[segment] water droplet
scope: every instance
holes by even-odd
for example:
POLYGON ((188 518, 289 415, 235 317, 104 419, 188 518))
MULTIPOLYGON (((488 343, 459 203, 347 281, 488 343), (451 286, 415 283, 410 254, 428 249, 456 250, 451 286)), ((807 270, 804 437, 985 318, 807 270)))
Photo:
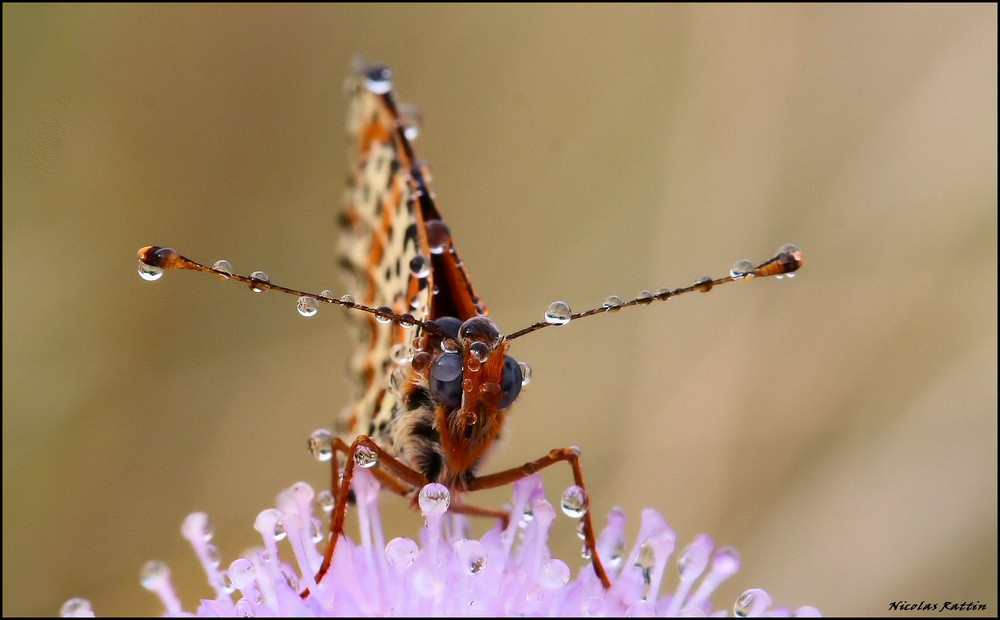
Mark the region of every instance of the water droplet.
POLYGON ((672 295, 672 291, 669 287, 666 286, 658 288, 655 294, 655 297, 660 300, 668 298, 672 295))
POLYGON ((754 267, 753 262, 748 259, 742 259, 737 261, 730 271, 730 274, 733 279, 745 279, 753 277, 754 267))
POLYGON ((282 540, 287 536, 282 523, 284 516, 282 512, 272 508, 261 511, 255 520, 254 528, 265 537, 272 536, 276 542, 282 540))
POLYGON ((320 429, 311 434, 308 441, 308 446, 311 453, 317 461, 324 462, 329 461, 333 455, 333 436, 331 432, 325 429, 320 429))
POLYGON ((532 369, 530 365, 524 362, 518 362, 522 377, 522 388, 530 384, 532 377, 532 369))
POLYGON ((587 513, 589 504, 589 499, 584 489, 575 485, 570 487, 563 493, 561 501, 561 506, 564 513, 569 517, 578 519, 582 517, 587 513))
POLYGON ((234 607, 234 615, 237 617, 251 618, 256 616, 253 604, 245 598, 240 598, 236 603, 234 607))
POLYGON ((450 246, 451 240, 450 231, 446 224, 439 220, 431 220, 425 223, 425 228, 429 249, 432 254, 442 254, 450 246))
POLYGON ((771 600, 766 591, 758 589, 749 589, 741 594, 737 599, 734 605, 734 616, 742 617, 763 615, 763 612, 770 606, 771 600))
POLYGON ((392 566, 398 570, 407 568, 413 564, 416 559, 418 552, 417 544, 412 540, 408 538, 398 537, 390 541, 386 546, 385 550, 386 556, 392 566))
POLYGON ((252 291, 256 293, 261 293, 265 291, 269 288, 269 275, 262 271, 255 271, 249 276, 252 281, 249 285, 252 291))
POLYGON ((469 347, 469 355, 480 362, 486 362, 488 359, 491 352, 489 345, 484 342, 473 342, 469 347))
POLYGON ((413 141, 419 137, 421 120, 421 116, 419 110, 415 105, 409 104, 400 104, 398 108, 400 119, 403 125, 403 132, 405 137, 409 140, 413 141))
POLYGON ((683 550, 677 561, 677 568, 681 581, 690 583, 697 579, 707 568, 714 544, 708 535, 701 535, 683 550))
POLYGON ((486 551, 480 541, 472 539, 463 539, 455 542, 454 547, 457 554, 460 559, 466 566, 469 573, 473 575, 478 574, 486 567, 487 563, 486 551))
POLYGON ((222 277, 227 278, 233 274, 233 268, 230 262, 224 259, 220 259, 214 263, 212 268, 218 272, 222 272, 219 275, 222 277))
POLYGON ((319 303, 316 298, 308 296, 300 296, 297 301, 297 309, 300 314, 305 317, 311 317, 316 315, 319 307, 319 303))
POLYGON ((571 571, 568 565, 563 561, 556 559, 550 559, 543 564, 542 569, 539 575, 539 583, 543 588, 550 589, 554 589, 563 587, 568 583, 571 576, 571 571))
MULTIPOLYGON (((475 373, 479 371, 482 366, 482 362, 477 358, 473 356, 469 356, 465 361, 465 367, 467 367, 469 371, 475 373)), ((467 379, 469 382, 471 386, 471 379, 467 379)), ((476 344, 482 344, 481 342, 476 344)))
POLYGON ((356 465, 362 468, 368 469, 376 465, 378 461, 378 454, 372 449, 364 445, 359 445, 354 453, 354 457, 356 465))
POLYGON ((157 560, 150 560, 142 568, 140 572, 140 580, 143 587, 148 590, 155 591, 163 586, 170 578, 170 568, 164 563, 157 560))
POLYGON ((550 304, 544 315, 545 321, 550 324, 557 325, 564 325, 570 322, 572 311, 568 303, 561 301, 557 301, 550 304))
POLYGON ((337 299, 333 291, 328 289, 324 289, 326 290, 322 290, 319 297, 331 300, 337 299))
POLYGON ((382 324, 386 324, 391 322, 394 316, 394 313, 391 307, 387 306, 380 306, 377 310, 378 314, 374 315, 377 321, 382 324))
POLYGON ((651 584, 651 572, 655 563, 655 550, 653 544, 646 543, 641 546, 639 555, 636 561, 635 565, 641 569, 644 582, 647 586, 651 584))
POLYGON ((314 518, 310 520, 310 539, 314 544, 318 544, 322 541, 324 537, 322 529, 322 525, 318 519, 314 518))
POLYGON ((344 295, 340 297, 340 301, 345 304, 356 304, 355 299, 352 295, 348 294, 344 294, 344 295))
POLYGON ((645 600, 641 600, 629 606, 625 613, 625 617, 656 617, 656 609, 654 604, 645 600))
POLYGON ((584 543, 581 548, 580 554, 582 559, 586 561, 591 560, 592 556, 592 552, 588 545, 584 543))
POLYGON ((778 251, 779 254, 784 253, 791 254, 795 252, 800 252, 800 247, 792 243, 788 243, 781 246, 778 251))
POLYGON ((335 506, 335 499, 329 490, 323 490, 317 495, 316 502, 323 512, 330 514, 332 512, 335 506))
POLYGON ((161 268, 153 265, 149 265, 141 261, 138 261, 137 270, 139 275, 144 279, 148 281, 155 281, 162 277, 164 270, 161 268))
POLYGON ((695 284, 695 288, 701 292, 706 292, 710 291, 713 287, 713 279, 709 276, 702 276, 697 280, 695 284))
POLYGON ((607 604, 603 596, 589 596, 584 602, 582 607, 583 615, 591 617, 603 617, 607 615, 607 604))
POLYGON ((249 560, 241 558, 232 562, 229 567, 228 572, 229 577, 233 585, 238 589, 242 590, 247 588, 253 584, 256 578, 257 570, 255 565, 249 560))
POLYGON ((94 617, 91 603, 88 599, 80 598, 72 598, 65 602, 60 609, 59 615, 62 617, 94 617))
POLYGON ((447 510, 450 504, 450 493, 446 487, 437 483, 431 483, 423 487, 420 492, 418 498, 418 502, 421 512, 425 517, 435 515, 441 515, 447 510))
POLYGON ((425 278, 429 276, 431 270, 430 261, 425 255, 417 254, 410 262, 409 266, 412 276, 416 278, 425 278))
POLYGON ((205 512, 195 512, 188 515, 183 522, 181 530, 183 536, 189 540, 210 541, 214 534, 214 527, 210 518, 205 512))
POLYGON ((640 304, 645 305, 650 303, 654 300, 654 296, 652 292, 648 290, 643 290, 639 292, 636 298, 640 304))
POLYGON ((416 319, 411 313, 405 313, 400 316, 397 323, 405 329, 408 329, 416 325, 416 319))
POLYGON ((619 310, 623 302, 621 297, 615 295, 611 295, 605 299, 603 303, 603 307, 607 308, 611 311, 619 310))
POLYGON ((364 83, 366 88, 374 94, 379 95, 386 94, 393 89, 391 70, 388 67, 380 66, 368 68, 365 72, 364 83))
POLYGON ((741 558, 737 549, 730 546, 725 546, 718 549, 712 559, 712 571, 718 573, 730 576, 734 575, 739 571, 741 564, 741 558))

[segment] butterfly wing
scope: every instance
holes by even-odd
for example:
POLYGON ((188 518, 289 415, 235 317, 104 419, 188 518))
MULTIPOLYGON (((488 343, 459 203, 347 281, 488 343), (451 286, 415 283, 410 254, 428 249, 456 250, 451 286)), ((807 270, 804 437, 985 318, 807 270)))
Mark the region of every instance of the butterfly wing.
MULTIPOLYGON (((473 290, 469 275, 455 251, 448 230, 435 206, 426 168, 417 165, 390 87, 388 69, 373 67, 359 70, 348 81, 348 133, 353 163, 341 218, 341 263, 350 294, 359 302, 373 307, 388 306, 397 314, 409 313, 423 322, 450 315, 463 319, 487 312, 473 290)), ((385 441, 383 445, 391 445, 390 422, 400 409, 395 390, 390 388, 390 380, 401 359, 411 354, 417 329, 407 329, 394 322, 381 323, 370 314, 352 313, 359 344, 349 366, 356 382, 354 404, 346 408, 337 431, 350 437, 363 433, 385 441)))

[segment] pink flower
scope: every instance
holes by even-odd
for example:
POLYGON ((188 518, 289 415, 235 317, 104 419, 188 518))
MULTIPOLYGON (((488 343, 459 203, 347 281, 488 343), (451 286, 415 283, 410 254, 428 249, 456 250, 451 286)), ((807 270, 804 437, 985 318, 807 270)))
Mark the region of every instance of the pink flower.
MULTIPOLYGON (((547 544, 549 531, 558 521, 557 511, 545 498, 538 475, 516 482, 510 514, 515 516, 504 530, 498 525, 479 539, 465 537, 465 517, 447 513, 451 495, 442 484, 426 485, 418 497, 425 523, 416 542, 408 537, 384 541, 378 506, 379 484, 367 470, 356 470, 354 488, 362 534, 360 544, 345 538, 339 543, 331 569, 318 585, 314 578, 322 560, 323 524, 334 504, 328 491, 316 495, 309 485, 299 482, 279 495, 276 508, 260 512, 254 525, 263 537, 263 547, 223 567, 212 540, 212 527, 205 513, 192 513, 181 528, 201 561, 217 597, 202 600, 197 616, 434 616, 453 615, 504 616, 636 616, 723 615, 727 608, 715 608, 710 598, 719 585, 737 573, 741 562, 735 549, 716 546, 703 534, 676 554, 676 535, 656 510, 643 510, 638 538, 629 550, 626 544, 624 511, 613 509, 596 544, 614 585, 606 591, 590 567, 585 565, 574 578, 566 562, 551 557, 547 544), (676 578, 667 576, 671 558, 676 555, 676 578)), ((154 560, 143 567, 141 583, 161 598, 168 616, 186 615, 175 592, 167 566, 154 560)), ((739 616, 792 615, 790 608, 774 607, 767 592, 752 588, 739 597, 732 609, 739 616)), ((63 616, 93 616, 90 604, 84 599, 72 599, 62 607, 63 616)), ((567 501, 564 510, 571 517, 580 517, 579 506, 567 501)), ((793 613, 799 616, 820 615, 814 607, 801 607, 793 613)))

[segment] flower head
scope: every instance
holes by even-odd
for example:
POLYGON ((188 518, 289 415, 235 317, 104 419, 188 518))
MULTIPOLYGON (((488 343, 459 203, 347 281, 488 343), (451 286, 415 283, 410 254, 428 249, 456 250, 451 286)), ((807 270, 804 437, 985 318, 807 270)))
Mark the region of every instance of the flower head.
MULTIPOLYGON (((465 518, 448 512, 450 494, 444 486, 432 483, 422 489, 417 502, 426 522, 417 541, 404 537, 385 542, 378 507, 379 485, 369 471, 357 470, 353 486, 361 528, 361 542, 341 539, 330 570, 318 584, 314 579, 323 557, 320 551, 325 538, 315 507, 323 514, 334 507, 328 491, 316 495, 309 485, 299 482, 279 495, 276 508, 260 512, 254 526, 263 537, 263 546, 234 561, 223 571, 206 514, 190 514, 181 527, 202 563, 217 597, 202 600, 197 616, 421 616, 434 615, 531 616, 664 616, 721 614, 710 598, 719 585, 739 571, 740 558, 731 547, 716 548, 711 538, 703 534, 676 554, 676 535, 656 510, 644 509, 636 542, 627 550, 624 511, 613 509, 596 545, 613 582, 607 591, 590 567, 584 567, 574 579, 567 562, 552 558, 546 541, 558 512, 545 498, 539 475, 531 476, 515 483, 508 527, 496 526, 479 539, 466 537, 465 518), (677 579, 667 577, 671 557, 676 557, 677 579), (278 554, 280 541, 287 541, 291 553, 278 554)), ((167 615, 186 615, 175 592, 167 565, 153 560, 142 569, 142 584, 161 598, 167 615)), ((792 615, 792 609, 772 606, 767 592, 753 588, 740 596, 732 608, 740 616, 792 615)), ((89 603, 81 598, 66 602, 62 615, 93 616, 89 603)), ((563 501, 566 514, 581 517, 579 503, 563 501)), ((815 608, 802 606, 794 615, 819 615, 815 608)))

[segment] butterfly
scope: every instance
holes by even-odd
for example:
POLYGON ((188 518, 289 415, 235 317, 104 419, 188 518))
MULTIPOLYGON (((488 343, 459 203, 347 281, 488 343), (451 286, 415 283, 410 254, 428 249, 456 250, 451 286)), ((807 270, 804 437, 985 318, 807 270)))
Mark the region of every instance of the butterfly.
POLYGON ((353 403, 343 411, 329 445, 333 456, 344 455, 342 473, 339 458, 333 458, 333 487, 336 498, 326 551, 315 581, 320 582, 333 561, 348 509, 351 483, 357 467, 369 468, 384 488, 416 501, 416 493, 429 483, 439 483, 450 489, 451 512, 508 519, 506 512, 465 503, 472 491, 505 485, 563 461, 571 467, 575 484, 563 497, 564 511, 580 519, 580 530, 595 573, 606 589, 612 584, 597 552, 578 448, 560 448, 520 466, 483 476, 481 468, 503 433, 505 419, 531 375, 529 366, 510 355, 511 341, 543 328, 695 291, 707 291, 720 284, 766 276, 791 276, 802 265, 803 255, 795 246, 784 246, 774 258, 759 265, 743 260, 724 278, 703 278, 686 287, 644 292, 630 301, 610 297, 601 307, 574 314, 562 301, 551 305, 544 320, 505 336, 476 292, 469 271, 460 258, 449 229, 438 209, 428 170, 414 155, 410 126, 394 96, 391 71, 384 66, 359 66, 347 82, 349 105, 347 129, 353 163, 341 218, 340 264, 350 292, 337 299, 329 291, 316 295, 272 284, 262 271, 247 277, 232 273, 226 262, 207 267, 182 256, 172 249, 152 246, 140 250, 139 274, 153 280, 169 269, 193 269, 244 282, 256 291, 274 290, 298 296, 300 313, 314 313, 319 301, 351 308, 358 342, 350 366, 356 385, 353 403))

